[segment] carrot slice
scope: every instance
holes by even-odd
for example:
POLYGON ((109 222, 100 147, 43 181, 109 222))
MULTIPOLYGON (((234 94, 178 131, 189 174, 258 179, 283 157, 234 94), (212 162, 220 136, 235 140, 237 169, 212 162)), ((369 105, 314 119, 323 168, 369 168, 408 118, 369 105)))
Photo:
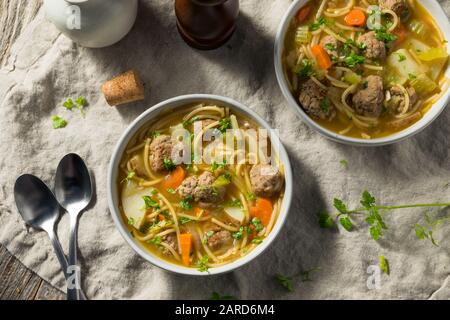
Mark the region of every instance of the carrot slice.
POLYGON ((326 51, 322 46, 318 45, 314 45, 311 49, 313 54, 315 57, 317 64, 323 69, 329 69, 332 65, 332 63, 330 57, 326 51))
POLYGON ((365 13, 361 10, 357 9, 353 9, 346 15, 344 19, 347 25, 352 26, 357 26, 361 27, 365 25, 366 21, 366 17, 365 13))
POLYGON ((198 207, 194 207, 194 211, 195 215, 199 217, 206 216, 210 213, 209 212, 207 209, 202 209, 198 207))
POLYGON ((304 22, 308 17, 311 12, 311 8, 312 9, 310 5, 306 5, 299 10, 297 14, 297 21, 300 23, 304 22))
POLYGON ((396 45, 400 44, 405 41, 405 40, 407 37, 407 31, 403 25, 399 24, 396 29, 394 29, 392 33, 397 37, 396 41, 395 42, 396 45))
POLYGON ((188 233, 184 233, 186 234, 180 234, 180 242, 182 258, 182 261, 184 265, 189 266, 190 262, 190 255, 192 247, 192 235, 188 233))
POLYGON ((159 213, 158 217, 160 221, 164 221, 165 219, 164 215, 160 214, 159 213))
POLYGON ((260 219, 262 224, 266 226, 269 224, 273 210, 272 202, 268 199, 264 198, 257 198, 256 202, 254 206, 250 208, 250 213, 252 217, 255 217, 260 219))
POLYGON ((165 180, 163 182, 163 187, 167 189, 170 188, 175 189, 179 186, 180 186, 185 176, 185 171, 181 166, 177 166, 175 170, 173 170, 170 174, 166 176, 165 180))

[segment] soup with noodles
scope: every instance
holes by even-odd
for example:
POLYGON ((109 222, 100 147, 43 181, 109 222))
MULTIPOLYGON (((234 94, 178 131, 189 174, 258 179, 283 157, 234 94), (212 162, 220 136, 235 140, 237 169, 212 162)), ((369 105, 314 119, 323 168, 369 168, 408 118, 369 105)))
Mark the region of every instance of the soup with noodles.
POLYGON ((185 106, 160 117, 142 128, 130 141, 121 159, 119 180, 117 182, 120 195, 120 210, 133 236, 151 253, 170 262, 203 271, 232 262, 248 253, 265 240, 277 220, 284 194, 284 166, 279 161, 270 140, 266 141, 268 152, 263 152, 262 148, 253 149, 254 145, 262 145, 263 131, 256 123, 226 107, 202 103, 198 105, 185 106))
POLYGON ((448 61, 447 42, 432 16, 415 0, 322 0, 307 2, 298 12, 291 22, 285 41, 285 50, 283 54, 284 71, 292 93, 303 110, 316 122, 327 129, 346 136, 369 139, 387 136, 403 130, 420 120, 424 115, 448 88, 450 82, 444 75, 448 61))

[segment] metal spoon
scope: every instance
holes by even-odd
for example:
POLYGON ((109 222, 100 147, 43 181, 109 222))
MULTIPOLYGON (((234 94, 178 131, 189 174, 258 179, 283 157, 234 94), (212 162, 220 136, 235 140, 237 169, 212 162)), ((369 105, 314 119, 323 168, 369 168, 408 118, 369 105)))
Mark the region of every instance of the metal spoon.
MULTIPOLYGON (((69 264, 71 266, 78 266, 77 261, 77 238, 78 218, 80 214, 87 206, 91 200, 93 190, 89 171, 81 157, 76 154, 67 154, 60 162, 56 171, 55 184, 55 196, 61 206, 69 213, 70 221, 69 264)), ((80 284, 80 273, 75 271, 75 280, 80 284)))
MULTIPOLYGON (((14 196, 17 207, 24 221, 30 226, 38 230, 46 231, 50 239, 61 267, 67 280, 69 280, 70 274, 68 274, 68 263, 55 232, 55 226, 60 214, 60 208, 53 194, 47 186, 38 178, 32 175, 26 174, 19 177, 16 181, 14 188, 14 196)), ((85 297, 84 293, 76 288, 68 285, 67 289, 68 297, 77 296, 85 297), (76 291, 80 291, 79 295, 76 291)))

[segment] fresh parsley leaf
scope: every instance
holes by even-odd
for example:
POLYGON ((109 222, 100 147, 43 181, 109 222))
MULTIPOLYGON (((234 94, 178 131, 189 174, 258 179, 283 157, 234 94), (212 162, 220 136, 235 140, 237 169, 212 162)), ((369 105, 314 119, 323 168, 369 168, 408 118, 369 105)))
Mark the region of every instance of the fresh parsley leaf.
POLYGON ((326 43, 328 44, 325 44, 325 48, 330 51, 335 51, 337 50, 336 46, 330 43, 326 43))
POLYGON ((237 240, 241 240, 243 236, 244 231, 244 227, 242 225, 239 229, 239 231, 232 234, 232 237, 237 240))
POLYGON ((166 170, 171 171, 173 171, 176 167, 176 166, 172 160, 167 158, 163 159, 163 164, 166 170))
POLYGON ((264 228, 264 226, 262 224, 260 219, 255 217, 251 220, 251 223, 254 225, 256 232, 259 232, 263 230, 264 228))
POLYGON ((348 169, 348 161, 344 159, 340 160, 340 162, 341 166, 345 169, 348 169))
POLYGON ((314 75, 315 73, 312 62, 308 59, 303 59, 300 64, 296 66, 293 70, 299 77, 304 78, 308 78, 314 75))
POLYGON ((417 78, 417 76, 411 73, 409 73, 408 76, 409 80, 413 80, 417 78))
POLYGON ((191 210, 193 208, 191 203, 192 199, 192 196, 190 196, 180 201, 180 204, 179 202, 181 208, 185 210, 191 210))
POLYGON ((134 218, 130 217, 128 219, 128 225, 134 225, 135 223, 135 222, 134 218))
POLYGON ((246 196, 247 200, 251 201, 255 201, 256 200, 256 196, 252 193, 248 193, 246 196))
POLYGON ((342 214, 346 214, 348 211, 346 206, 341 199, 335 198, 334 201, 334 207, 342 214))
POLYGON ((333 25, 333 21, 325 18, 326 17, 322 17, 324 16, 320 17, 315 21, 312 23, 311 23, 309 27, 310 31, 315 31, 319 29, 323 26, 328 26, 333 25))
POLYGON ((398 62, 401 62, 406 60, 406 56, 402 54, 398 54, 398 62))
POLYGON ((153 139, 154 139, 160 136, 162 134, 158 131, 149 131, 148 133, 148 137, 152 138, 153 139))
POLYGON ((85 97, 81 96, 79 96, 75 101, 77 105, 83 107, 87 105, 87 99, 86 101, 85 97))
POLYGON ((332 228, 335 224, 331 216, 325 211, 321 211, 319 214, 319 224, 321 228, 332 228))
POLYGON ((68 110, 72 110, 75 105, 72 99, 70 98, 69 98, 63 103, 63 107, 64 107, 68 110))
POLYGON ((183 225, 192 221, 193 221, 192 219, 185 217, 180 217, 179 221, 181 225, 183 225))
POLYGON ((218 129, 223 133, 227 132, 225 131, 232 128, 231 119, 229 118, 224 118, 219 120, 219 127, 218 129))
POLYGON ((67 121, 64 119, 58 116, 55 115, 51 117, 52 122, 52 126, 54 129, 58 129, 63 128, 67 126, 67 121))
POLYGON ((323 112, 328 113, 330 109, 330 100, 326 97, 320 102, 320 106, 323 112))
POLYGON ((160 245, 162 241, 162 237, 158 236, 155 237, 151 239, 147 240, 147 243, 156 245, 160 245))
POLYGON ((388 32, 387 31, 385 28, 383 28, 375 30, 376 38, 377 40, 382 41, 386 43, 389 43, 394 41, 397 40, 397 36, 388 32))
POLYGON ((222 163, 218 163, 214 161, 213 162, 211 165, 211 171, 214 172, 220 168, 225 168, 227 164, 227 162, 225 159, 222 163))
POLYGON ((243 208, 243 204, 242 203, 239 199, 234 199, 236 200, 231 200, 226 203, 226 206, 230 207, 243 208))
POLYGON ((350 231, 352 230, 353 226, 353 224, 349 218, 350 217, 344 216, 346 217, 341 217, 339 220, 340 224, 344 227, 345 230, 350 231))
POLYGON ((209 260, 209 256, 208 255, 204 255, 202 258, 197 261, 196 266, 198 271, 203 272, 207 272, 209 268, 208 265, 209 260))
POLYGON ((344 60, 346 65, 351 68, 355 68, 360 65, 365 63, 365 57, 357 54, 353 52, 352 52, 347 56, 346 56, 344 60))
POLYGON ((367 190, 362 193, 362 198, 360 202, 366 209, 369 209, 375 205, 375 199, 367 190))
POLYGON ((143 196, 142 198, 144 201, 145 205, 145 209, 152 209, 150 208, 159 209, 160 207, 160 206, 157 201, 153 200, 150 196, 143 196))
POLYGON ((166 191, 171 194, 176 194, 176 190, 173 188, 167 188, 166 191))
POLYGON ((128 173, 126 177, 120 182, 122 183, 127 182, 134 178, 136 175, 135 171, 128 171, 128 173))
POLYGON ((382 271, 386 274, 388 275, 390 274, 390 270, 388 260, 384 257, 386 256, 380 255, 379 258, 379 266, 381 270, 382 271))
POLYGON ((197 116, 195 116, 190 119, 183 121, 182 124, 185 129, 188 129, 194 122, 199 120, 199 117, 197 116))
POLYGON ((280 285, 285 288, 290 292, 293 292, 294 290, 291 277, 284 276, 280 274, 276 274, 275 277, 275 278, 280 285))

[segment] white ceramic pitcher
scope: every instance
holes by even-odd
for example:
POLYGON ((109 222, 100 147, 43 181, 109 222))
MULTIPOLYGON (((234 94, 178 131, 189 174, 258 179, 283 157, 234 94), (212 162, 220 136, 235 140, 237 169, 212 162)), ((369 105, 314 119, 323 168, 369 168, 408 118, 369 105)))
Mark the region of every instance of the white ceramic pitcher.
POLYGON ((44 0, 44 6, 47 18, 63 33, 77 43, 86 47, 96 48, 108 46, 117 42, 125 36, 131 29, 136 19, 137 12, 138 0, 44 0))

